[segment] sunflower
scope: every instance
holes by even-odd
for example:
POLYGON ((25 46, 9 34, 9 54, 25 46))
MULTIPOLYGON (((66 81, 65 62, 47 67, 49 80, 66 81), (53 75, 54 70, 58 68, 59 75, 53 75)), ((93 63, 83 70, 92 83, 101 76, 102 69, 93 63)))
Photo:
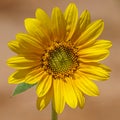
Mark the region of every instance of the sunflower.
POLYGON ((8 45, 12 51, 18 54, 8 60, 8 65, 16 69, 16 71, 9 78, 8 82, 12 84, 18 84, 23 83, 32 84, 30 85, 36 84, 36 93, 38 97, 37 100, 37 108, 40 110, 44 109, 51 101, 56 112, 61 114, 64 109, 66 103, 68 105, 72 108, 76 108, 78 106, 83 109, 85 102, 85 95, 92 96, 98 96, 99 92, 98 88, 94 82, 94 80, 101 81, 107 80, 109 78, 110 68, 99 62, 106 58, 109 54, 109 49, 112 45, 109 40, 98 39, 103 30, 104 26, 103 20, 98 20, 91 22, 90 18, 90 14, 88 10, 83 11, 78 19, 78 9, 74 3, 70 3, 66 9, 64 13, 57 7, 53 8, 52 13, 50 18, 42 9, 38 8, 36 11, 35 18, 29 18, 25 19, 25 27, 28 33, 20 33, 16 35, 16 40, 9 41, 8 45))

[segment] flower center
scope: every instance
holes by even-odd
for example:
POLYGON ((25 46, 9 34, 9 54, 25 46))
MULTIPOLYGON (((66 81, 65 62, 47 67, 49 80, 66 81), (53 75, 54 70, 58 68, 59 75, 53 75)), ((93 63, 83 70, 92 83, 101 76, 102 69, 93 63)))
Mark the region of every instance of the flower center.
POLYGON ((68 76, 73 75, 74 72, 78 69, 80 61, 79 63, 79 61, 77 55, 76 49, 72 48, 72 46, 68 44, 62 43, 60 44, 56 44, 51 47, 46 51, 45 52, 42 57, 41 62, 41 66, 44 70, 45 71, 49 74, 50 74, 55 78, 64 78, 68 76))
POLYGON ((75 60, 74 56, 75 57, 71 50, 70 49, 63 46, 61 46, 57 48, 50 52, 50 56, 48 61, 50 69, 55 73, 63 73, 67 71, 71 68, 74 63, 74 58, 75 60))

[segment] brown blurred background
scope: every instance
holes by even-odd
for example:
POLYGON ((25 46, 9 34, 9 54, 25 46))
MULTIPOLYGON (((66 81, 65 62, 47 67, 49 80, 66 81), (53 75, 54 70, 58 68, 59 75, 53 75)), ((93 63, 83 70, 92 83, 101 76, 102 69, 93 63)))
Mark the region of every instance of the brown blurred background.
POLYGON ((0 112, 0 120, 50 120, 50 115, 51 109, 50 105, 44 110, 40 113, 36 108, 36 102, 35 87, 22 94, 14 97, 11 97, 12 92, 16 85, 11 85, 7 83, 8 76, 14 71, 6 65, 6 60, 10 57, 14 55, 14 53, 8 49, 7 45, 8 41, 15 39, 16 33, 21 32, 25 32, 24 23, 24 19, 30 17, 34 17, 35 10, 39 7, 43 9, 50 15, 52 8, 56 6, 60 7, 63 12, 70 1, 75 2, 79 10, 79 15, 84 9, 88 9, 90 12, 93 20, 101 18, 105 21, 105 28, 103 33, 100 38, 108 39, 113 42, 113 46, 111 50, 111 54, 109 58, 103 62, 111 67, 112 71, 111 76, 109 81, 103 82, 97 82, 97 84, 102 94, 98 97, 86 97, 86 103, 84 109, 82 110, 78 108, 74 110, 66 106, 64 112, 59 116, 59 120, 120 120, 120 63, 120 0, 42 0, 0 0, 0 57, 0 112))

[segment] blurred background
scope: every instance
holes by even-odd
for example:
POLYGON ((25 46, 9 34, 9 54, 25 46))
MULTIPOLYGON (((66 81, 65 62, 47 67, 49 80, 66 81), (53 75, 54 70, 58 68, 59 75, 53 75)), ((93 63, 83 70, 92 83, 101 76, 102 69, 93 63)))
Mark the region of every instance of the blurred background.
POLYGON ((15 35, 19 32, 25 32, 24 23, 24 19, 27 18, 34 17, 35 12, 36 8, 40 7, 46 11, 50 16, 52 8, 56 6, 60 7, 63 12, 68 4, 68 3, 72 2, 76 3, 79 10, 79 15, 84 9, 88 9, 90 11, 92 19, 93 20, 101 18, 105 21, 105 28, 100 38, 107 39, 111 40, 113 42, 113 46, 111 50, 111 55, 103 62, 107 65, 112 69, 110 80, 103 82, 97 82, 101 93, 99 97, 86 97, 86 102, 85 106, 83 110, 77 108, 74 110, 66 106, 64 112, 59 116, 59 120, 116 120, 120 120, 120 0, 0 0, 0 120, 50 120, 51 107, 49 106, 41 112, 36 109, 36 101, 35 88, 32 88, 26 92, 17 96, 13 97, 11 95, 16 85, 10 85, 7 81, 9 76, 14 70, 10 68, 6 65, 6 60, 10 57, 14 55, 14 53, 8 49, 7 42, 15 39, 15 35))

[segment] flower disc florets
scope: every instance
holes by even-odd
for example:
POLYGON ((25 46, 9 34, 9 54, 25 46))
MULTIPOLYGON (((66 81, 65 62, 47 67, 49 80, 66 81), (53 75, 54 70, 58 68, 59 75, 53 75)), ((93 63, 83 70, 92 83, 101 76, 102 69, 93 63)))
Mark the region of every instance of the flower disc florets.
POLYGON ((42 65, 45 71, 47 70, 48 73, 53 75, 54 78, 60 77, 62 78, 66 76, 72 75, 73 72, 76 71, 77 67, 79 66, 79 62, 77 58, 79 57, 77 57, 77 53, 75 49, 76 48, 71 47, 71 45, 63 44, 59 43, 61 44, 56 43, 58 44, 53 45, 54 47, 48 49, 47 54, 46 52, 43 56, 42 62, 43 60, 42 64, 43 63, 42 65))

